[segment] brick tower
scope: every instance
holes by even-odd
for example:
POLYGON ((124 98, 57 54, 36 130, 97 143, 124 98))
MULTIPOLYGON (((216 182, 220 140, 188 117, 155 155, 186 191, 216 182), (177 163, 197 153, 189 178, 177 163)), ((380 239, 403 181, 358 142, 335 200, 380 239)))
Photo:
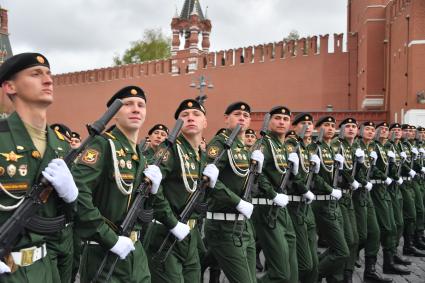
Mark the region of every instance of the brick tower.
POLYGON ((10 43, 9 39, 8 26, 8 14, 6 9, 0 7, 0 64, 2 63, 8 58, 12 56, 12 52, 10 43))

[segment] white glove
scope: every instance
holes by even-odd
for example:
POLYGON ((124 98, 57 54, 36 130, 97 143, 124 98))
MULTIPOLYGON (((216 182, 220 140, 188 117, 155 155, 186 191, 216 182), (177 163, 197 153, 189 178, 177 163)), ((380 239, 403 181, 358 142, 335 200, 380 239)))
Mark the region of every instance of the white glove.
POLYGON ((331 193, 331 196, 337 200, 339 200, 341 198, 342 194, 343 193, 339 190, 335 189, 333 189, 331 193))
POLYGON ((311 204, 315 198, 315 196, 311 191, 307 191, 307 192, 303 194, 303 198, 306 202, 307 204, 311 204))
POLYGON ((400 185, 402 185, 403 181, 403 180, 400 176, 398 180, 397 179, 397 184, 400 185))
POLYGON ((393 162, 395 159, 395 153, 393 151, 389 151, 388 150, 387 155, 389 159, 389 160, 393 162))
POLYGON ((290 161, 293 165, 292 173, 293 175, 297 175, 298 174, 299 166, 299 158, 297 154, 293 152, 291 153, 290 153, 288 157, 288 161, 290 161))
POLYGON ((339 170, 342 170, 344 165, 344 157, 340 154, 339 153, 335 155, 334 159, 338 164, 339 170))
POLYGON ((369 155, 372 159, 372 164, 375 165, 376 165, 376 164, 378 157, 376 152, 375 151, 371 151, 369 155))
POLYGON ((414 158, 416 160, 419 154, 418 149, 415 147, 414 146, 411 150, 412 154, 413 152, 414 158))
POLYGON ((421 155, 425 155, 425 149, 423 148, 421 148, 420 147, 419 152, 421 155))
POLYGON ((11 271, 9 267, 10 266, 7 266, 4 262, 0 260, 0 274, 6 273, 10 273, 11 271))
POLYGON ((359 148, 357 148, 355 152, 355 155, 359 163, 362 164, 364 163, 364 157, 365 155, 363 150, 359 148))
POLYGON ((421 170, 422 173, 425 173, 425 167, 422 167, 421 170))
POLYGON ((135 250, 135 248, 133 242, 130 238, 124 236, 120 236, 119 235, 118 240, 114 246, 110 249, 110 251, 118 255, 122 260, 125 259, 130 252, 135 250))
POLYGON ((407 158, 407 154, 403 151, 404 152, 400 152, 400 156, 403 160, 404 162, 407 158))
POLYGON ((148 166, 143 172, 146 177, 150 180, 152 184, 150 189, 150 193, 155 195, 158 191, 158 189, 162 179, 162 174, 158 166, 154 165, 148 165, 148 166))
POLYGON ((187 224, 180 222, 178 222, 176 226, 169 231, 180 241, 182 241, 190 232, 190 228, 187 224))
POLYGON ((371 191, 373 187, 372 183, 371 182, 367 182, 367 183, 364 187, 369 191, 371 191))
POLYGON ((258 162, 257 169, 257 173, 259 173, 259 175, 262 171, 262 168, 264 160, 264 156, 262 152, 259 150, 254 150, 251 155, 251 159, 256 161, 258 162))
POLYGON ((394 181, 390 178, 388 176, 384 182, 387 186, 388 186, 394 181))
POLYGON ((241 200, 236 207, 236 209, 248 219, 250 219, 251 216, 253 211, 254 206, 250 203, 243 200, 241 200))
POLYGON ((53 159, 44 170, 42 174, 52 185, 56 191, 59 197, 61 197, 66 203, 70 203, 76 200, 78 195, 78 189, 76 185, 69 169, 63 159, 57 159, 53 159))
POLYGON ((409 173, 408 173, 411 178, 414 178, 416 174, 417 173, 413 170, 410 170, 409 173))
POLYGON ((314 163, 313 172, 314 173, 318 174, 320 170, 320 161, 319 157, 315 154, 310 157, 310 162, 313 162, 314 163))
POLYGON ((351 183, 351 186, 353 190, 357 190, 358 189, 360 184, 355 180, 351 183))
POLYGON ((281 207, 285 207, 288 204, 289 200, 288 196, 286 194, 282 194, 278 193, 274 199, 273 197, 273 202, 277 205, 281 207))
POLYGON ((209 179, 209 186, 210 188, 214 188, 218 178, 219 172, 218 168, 213 164, 208 164, 204 169, 202 174, 208 177, 209 179))

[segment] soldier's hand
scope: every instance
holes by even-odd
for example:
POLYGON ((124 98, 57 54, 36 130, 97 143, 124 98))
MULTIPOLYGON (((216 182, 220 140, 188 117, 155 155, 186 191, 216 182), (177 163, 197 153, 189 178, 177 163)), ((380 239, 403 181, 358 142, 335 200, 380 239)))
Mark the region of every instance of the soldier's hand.
POLYGON ((313 169, 313 173, 314 173, 318 174, 320 170, 320 157, 319 159, 318 155, 314 154, 310 157, 310 163, 311 161, 314 165, 315 166, 311 169, 313 169))
POLYGON ((158 191, 158 189, 162 179, 162 174, 158 166, 154 165, 148 165, 148 167, 144 170, 144 174, 151 182, 151 188, 150 190, 151 194, 156 194, 158 191))
POLYGON ((219 172, 218 168, 213 164, 208 164, 204 169, 202 174, 205 176, 207 176, 209 179, 209 186, 210 188, 214 188, 218 178, 219 172))
POLYGON ((390 161, 394 162, 395 161, 395 157, 396 157, 394 152, 393 151, 389 151, 388 150, 387 155, 390 161))
POLYGON ((291 153, 290 153, 288 157, 288 161, 290 161, 293 165, 292 169, 292 173, 293 175, 297 175, 298 174, 299 166, 299 159, 298 154, 297 154, 293 152, 291 153))
POLYGON ((124 236, 120 236, 119 235, 118 240, 114 246, 110 249, 110 251, 118 255, 122 260, 125 259, 130 252, 135 250, 135 248, 133 242, 130 238, 124 236))
POLYGON ((359 163, 362 164, 364 163, 364 157, 365 155, 363 150, 359 148, 357 148, 355 152, 355 155, 359 163))
POLYGON ((353 190, 357 190, 359 188, 360 184, 355 180, 351 183, 351 186, 353 190))
POLYGON ((397 181, 397 183, 398 185, 402 185, 403 181, 402 177, 399 177, 397 181))
POLYGON ((339 170, 342 170, 344 165, 344 158, 341 154, 337 153, 334 158, 334 159, 338 164, 339 170))
POLYGON ((416 173, 415 171, 411 169, 408 174, 409 174, 410 177, 413 178, 415 177, 416 173))
POLYGON ((372 160, 371 161, 373 165, 377 165, 376 164, 378 157, 376 152, 375 151, 371 151, 369 155, 372 160))
POLYGON ((390 178, 388 176, 384 182, 387 186, 388 186, 394 181, 390 178))
POLYGON ((0 274, 6 273, 10 273, 11 271, 11 270, 4 262, 0 260, 0 274))
POLYGON ((307 191, 307 192, 303 194, 303 198, 306 202, 307 204, 311 204, 315 198, 315 196, 311 191, 307 191))
POLYGON ((337 200, 338 200, 342 197, 342 193, 341 191, 337 189, 333 189, 331 193, 331 196, 337 200))
POLYGON ((423 148, 421 148, 420 147, 419 152, 421 155, 425 155, 425 149, 423 148))
POLYGON ((254 150, 251 155, 251 159, 256 161, 258 162, 257 169, 257 173, 261 173, 262 172, 262 168, 264 160, 264 156, 262 152, 259 150, 254 150))
POLYGON ((407 154, 403 151, 404 152, 400 152, 400 156, 403 160, 404 162, 407 158, 407 154))
POLYGON ((273 197, 273 202, 280 207, 286 207, 287 203, 288 205, 289 200, 287 195, 285 194, 280 194, 278 193, 274 199, 273 197))
POLYGON ((70 203, 76 200, 78 193, 78 189, 75 183, 70 171, 63 159, 53 159, 44 170, 42 174, 53 186, 57 193, 66 203, 70 203))
POLYGON ((182 241, 190 232, 190 228, 187 224, 180 222, 178 222, 176 226, 169 231, 180 241, 182 241))
POLYGON ((364 186, 366 190, 371 191, 373 187, 372 183, 370 182, 366 182, 368 183, 364 186))
POLYGON ((248 219, 250 219, 251 216, 253 211, 254 206, 250 203, 243 200, 241 200, 236 207, 236 209, 248 219))
POLYGON ((414 146, 411 150, 411 151, 413 154, 414 156, 412 157, 416 160, 419 154, 418 149, 415 147, 414 146))

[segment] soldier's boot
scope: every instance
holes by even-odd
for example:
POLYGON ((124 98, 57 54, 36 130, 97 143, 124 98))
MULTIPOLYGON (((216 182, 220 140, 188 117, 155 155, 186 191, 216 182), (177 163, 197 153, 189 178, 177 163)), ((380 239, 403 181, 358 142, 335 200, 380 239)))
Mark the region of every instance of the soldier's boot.
POLYGON ((345 270, 344 273, 344 281, 342 282, 347 283, 352 283, 353 281, 353 272, 348 270, 345 270))
POLYGON ((220 281, 220 276, 221 272, 220 268, 216 269, 218 268, 210 268, 210 274, 209 283, 219 283, 220 281))
POLYGON ((391 252, 389 251, 384 251, 383 258, 383 273, 386 274, 391 274, 406 275, 410 274, 410 271, 406 268, 405 267, 394 263, 393 256, 391 252))
POLYGON ((404 265, 411 265, 411 261, 410 261, 405 257, 402 256, 397 253, 399 252, 396 252, 393 257, 394 263, 404 265))
POLYGON ((417 249, 424 250, 425 250, 425 242, 422 241, 421 236, 422 233, 420 232, 415 232, 414 240, 413 241, 414 245, 417 249))
POLYGON ((379 273, 377 273, 375 266, 377 261, 376 256, 367 256, 369 257, 365 257, 365 264, 364 277, 363 275, 364 282, 375 283, 389 283, 393 282, 393 280, 389 278, 382 277, 379 273))
POLYGON ((423 252, 415 248, 413 244, 412 236, 410 235, 404 235, 404 242, 403 251, 403 255, 419 257, 425 257, 425 252, 423 252))

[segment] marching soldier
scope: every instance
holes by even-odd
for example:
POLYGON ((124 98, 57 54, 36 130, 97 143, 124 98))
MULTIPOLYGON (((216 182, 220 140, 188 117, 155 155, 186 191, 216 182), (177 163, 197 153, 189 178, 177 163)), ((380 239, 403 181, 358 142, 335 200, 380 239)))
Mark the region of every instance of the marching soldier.
MULTIPOLYGON (((301 283, 310 283, 317 282, 318 273, 317 238, 316 229, 316 225, 312 209, 311 204, 315 196, 309 189, 293 185, 289 185, 288 191, 289 203, 287 207, 292 220, 293 225, 296 235, 296 242, 298 270, 298 276, 301 283)), ((304 139, 290 139, 286 141, 287 145, 292 144, 293 149, 298 147, 297 153, 300 163, 298 175, 302 183, 306 183, 309 174, 318 173, 320 169, 320 162, 319 157, 315 154, 310 154, 307 148, 311 139, 313 131, 313 119, 311 115, 307 113, 300 113, 294 119, 291 125, 295 128, 295 132, 301 133, 302 128, 306 125, 306 129, 304 139)))
POLYGON ((358 244, 358 236, 357 227, 354 208, 352 198, 352 192, 358 189, 360 184, 354 179, 355 169, 357 164, 355 152, 353 148, 353 144, 356 137, 358 128, 356 120, 353 118, 345 118, 339 125, 340 131, 344 131, 340 134, 340 138, 336 139, 332 142, 332 146, 335 152, 340 152, 344 158, 344 164, 340 186, 342 192, 342 196, 339 203, 343 220, 343 226, 344 236, 350 253, 349 258, 344 267, 344 282, 348 283, 351 282, 357 256, 358 244))
POLYGON ((246 200, 242 199, 244 184, 249 173, 248 167, 251 159, 258 162, 258 173, 261 173, 264 156, 258 149, 251 153, 247 151, 243 142, 245 132, 248 128, 250 123, 250 106, 243 102, 237 102, 228 106, 225 112, 225 120, 227 131, 214 137, 207 147, 208 160, 213 160, 224 148, 224 144, 231 130, 239 124, 242 128, 238 137, 218 164, 220 175, 215 188, 208 196, 208 209, 205 226, 205 233, 208 246, 230 282, 256 282, 255 244, 253 227, 251 221, 244 221, 244 218, 250 219, 254 206, 246 200), (242 239, 235 239, 234 221, 243 221, 244 227, 242 239))
MULTIPOLYGON (((288 196, 282 191, 277 191, 284 174, 291 174, 291 179, 295 179, 298 173, 299 161, 298 154, 287 150, 284 143, 284 135, 290 125, 290 117, 291 113, 288 108, 281 106, 277 106, 270 110, 271 119, 269 125, 269 131, 262 143, 262 150, 265 158, 263 168, 263 172, 259 178, 259 184, 258 193, 254 194, 252 201, 255 207, 252 218, 257 237, 261 245, 267 264, 266 275, 259 279, 258 282, 298 282, 298 269, 296 251, 296 237, 292 222, 286 207, 288 203, 288 196), (289 171, 289 163, 292 163, 291 169, 289 171)), ((296 189, 300 185, 304 191, 306 189, 300 180, 293 180, 292 188, 296 189)), ((294 149, 290 145, 288 149, 294 149)))
MULTIPOLYGON (((77 231, 85 242, 81 262, 81 282, 89 282, 94 278, 103 259, 109 251, 115 254, 120 258, 112 275, 111 280, 115 282, 150 282, 150 273, 148 267, 147 257, 140 241, 140 223, 137 223, 129 237, 118 235, 118 228, 130 207, 136 193, 136 189, 143 179, 143 175, 151 181, 152 185, 150 189, 151 194, 156 194, 162 177, 159 168, 153 165, 147 166, 145 159, 136 145, 139 130, 144 122, 146 114, 146 98, 143 90, 136 86, 127 86, 115 93, 107 103, 108 108, 117 99, 122 99, 124 104, 114 118, 116 124, 109 129, 105 134, 96 138, 81 155, 72 169, 73 174, 80 190, 78 205, 77 231)), ((108 271, 106 267, 98 279, 103 281, 108 271)))
POLYGON ((81 139, 80 134, 76 132, 72 132, 71 135, 71 140, 70 144, 71 148, 78 148, 81 144, 81 139))
POLYGON ((321 165, 319 173, 314 175, 314 182, 312 192, 316 195, 315 200, 312 204, 314 214, 319 232, 326 240, 328 247, 322 256, 319 256, 319 279, 325 276, 328 282, 339 282, 343 280, 344 267, 349 255, 348 247, 344 237, 341 210, 338 201, 342 195, 342 191, 333 187, 333 177, 338 178, 338 176, 334 176, 334 172, 339 172, 334 167, 338 166, 339 170, 343 170, 344 160, 342 155, 333 151, 330 143, 335 133, 335 119, 330 116, 326 116, 319 119, 315 126, 317 130, 323 129, 323 141, 316 144, 309 144, 310 151, 317 152, 321 160, 321 165))
MULTIPOLYGON (((0 224, 4 223, 21 204, 27 191, 38 181, 41 173, 50 182, 55 192, 49 196, 47 203, 43 205, 38 214, 45 217, 53 217, 58 216, 65 211, 72 211, 73 204, 79 193, 71 174, 65 162, 61 159, 65 156, 69 149, 68 143, 47 126, 47 110, 53 101, 53 84, 48 59, 39 53, 23 53, 14 56, 5 61, 0 67, 0 81, 3 91, 11 100, 16 110, 6 119, 0 121, 0 224)), ((72 260, 72 234, 70 222, 71 216, 67 214, 68 226, 61 231, 47 236, 25 230, 10 254, 0 260, 0 282, 69 282, 71 263, 67 266, 62 265, 65 261, 59 263, 60 275, 58 271, 58 257, 64 257, 68 260, 72 260)))
POLYGON ((251 129, 248 129, 247 131, 246 129, 244 143, 248 150, 254 145, 257 140, 257 137, 255 131, 251 129))
POLYGON ((147 160, 151 160, 154 156, 160 144, 168 137, 169 131, 169 130, 165 125, 161 124, 156 124, 149 130, 148 135, 149 141, 150 141, 148 149, 144 152, 145 157, 146 156, 147 160))

